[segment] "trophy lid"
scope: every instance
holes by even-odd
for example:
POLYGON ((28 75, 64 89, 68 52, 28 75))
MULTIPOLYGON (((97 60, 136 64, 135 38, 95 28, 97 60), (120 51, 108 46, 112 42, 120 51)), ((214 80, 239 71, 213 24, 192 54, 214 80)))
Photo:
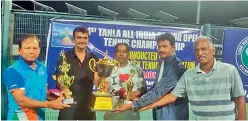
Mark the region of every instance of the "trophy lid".
POLYGON ((111 65, 115 65, 115 63, 111 60, 108 58, 108 51, 106 50, 105 54, 103 59, 99 59, 98 64, 104 64, 111 65))

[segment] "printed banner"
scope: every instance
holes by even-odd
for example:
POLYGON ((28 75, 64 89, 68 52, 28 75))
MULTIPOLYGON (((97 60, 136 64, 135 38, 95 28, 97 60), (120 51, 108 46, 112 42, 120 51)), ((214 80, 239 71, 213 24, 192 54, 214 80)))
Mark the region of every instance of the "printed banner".
POLYGON ((247 93, 248 89, 248 29, 239 29, 229 28, 224 31, 223 58, 224 62, 234 65, 237 69, 238 70, 242 80, 245 91, 246 102, 248 102, 248 97, 247 93))
POLYGON ((178 28, 173 28, 169 27, 140 25, 131 23, 115 22, 98 22, 76 21, 60 20, 56 20, 51 22, 49 33, 47 49, 47 54, 46 63, 48 68, 49 82, 49 88, 55 88, 55 81, 50 77, 54 74, 59 53, 62 49, 66 50, 70 49, 74 46, 72 37, 73 29, 77 26, 83 26, 87 27, 90 33, 89 39, 89 43, 87 49, 91 51, 96 54, 99 58, 103 58, 105 51, 108 50, 109 56, 114 59, 114 47, 117 43, 124 42, 129 44, 131 50, 130 53, 130 59, 137 61, 139 66, 144 70, 144 77, 149 89, 153 84, 154 80, 157 74, 158 65, 158 61, 159 57, 157 51, 157 46, 156 37, 161 34, 166 33, 170 33, 174 35, 176 39, 175 47, 176 49, 176 55, 180 58, 183 63, 188 69, 195 67, 195 60, 193 46, 193 42, 200 34, 200 29, 178 28))

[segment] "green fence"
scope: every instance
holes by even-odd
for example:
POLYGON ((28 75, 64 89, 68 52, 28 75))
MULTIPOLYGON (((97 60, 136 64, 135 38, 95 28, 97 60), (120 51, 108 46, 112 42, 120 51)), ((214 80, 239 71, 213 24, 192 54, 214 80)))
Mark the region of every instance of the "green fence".
MULTIPOLYGON (((150 25, 155 25, 173 27, 195 28, 196 28, 200 29, 203 25, 186 24, 178 23, 169 23, 156 20, 145 20, 147 19, 139 20, 135 19, 119 18, 110 18, 99 16, 84 16, 74 15, 63 13, 46 13, 42 12, 24 11, 19 11, 13 10, 11 16, 11 20, 10 36, 10 40, 12 44, 17 44, 19 39, 25 35, 26 34, 31 33, 36 35, 41 39, 42 43, 41 53, 39 59, 39 60, 44 61, 45 61, 46 49, 46 41, 48 33, 50 21, 53 19, 57 19, 76 20, 81 20, 102 21, 109 21, 122 22, 126 22, 150 25)), ((211 25, 210 32, 212 39, 213 37, 213 41, 217 46, 216 45, 217 53, 217 58, 221 60, 222 50, 222 42, 223 32, 225 27, 221 26, 217 26, 211 25)), ((12 60, 16 60, 16 56, 11 56, 10 61, 12 64, 12 60)), ((13 49, 10 49, 10 54, 12 54, 13 49)), ((205 35, 207 33, 201 32, 205 35)))

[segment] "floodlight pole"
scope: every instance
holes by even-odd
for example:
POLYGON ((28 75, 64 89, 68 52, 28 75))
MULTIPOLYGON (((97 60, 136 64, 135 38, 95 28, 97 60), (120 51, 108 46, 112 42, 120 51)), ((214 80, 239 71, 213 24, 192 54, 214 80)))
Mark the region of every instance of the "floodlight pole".
POLYGON ((198 2, 197 9, 196 23, 196 24, 200 24, 200 19, 201 5, 201 1, 200 0, 196 1, 198 2))
MULTIPOLYGON (((2 8, 3 6, 1 13, 5 16, 1 16, 3 17, 1 21, 2 23, 1 29, 2 39, 1 37, 2 45, 2 56, 1 75, 3 75, 3 73, 9 65, 10 55, 10 44, 9 37, 10 25, 10 21, 12 5, 12 0, 6 0, 2 1, 2 8)), ((6 120, 7 118, 8 105, 7 98, 7 93, 5 84, 1 81, 1 114, 1 118, 2 120, 6 120)), ((3 80, 3 76, 1 76, 1 80, 3 80)))

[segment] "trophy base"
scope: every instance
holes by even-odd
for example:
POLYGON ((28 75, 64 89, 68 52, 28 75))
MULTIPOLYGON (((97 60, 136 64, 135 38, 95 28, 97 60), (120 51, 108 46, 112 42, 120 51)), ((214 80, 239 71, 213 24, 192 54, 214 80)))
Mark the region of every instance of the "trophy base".
POLYGON ((73 98, 65 99, 67 98, 63 99, 63 103, 66 104, 73 104, 74 103, 74 99, 73 98))
POLYGON ((100 92, 95 92, 92 94, 94 94, 96 98, 95 101, 94 106, 92 110, 93 111, 111 111, 113 109, 112 100, 112 95, 110 93, 100 92))

